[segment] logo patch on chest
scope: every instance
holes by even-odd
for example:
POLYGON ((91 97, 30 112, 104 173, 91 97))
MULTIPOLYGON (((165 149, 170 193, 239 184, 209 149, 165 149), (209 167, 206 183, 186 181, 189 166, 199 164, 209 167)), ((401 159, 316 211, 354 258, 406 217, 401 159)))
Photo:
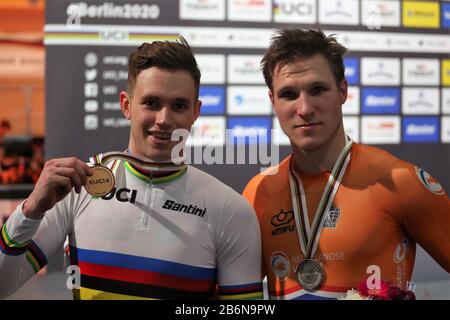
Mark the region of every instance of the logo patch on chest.
POLYGON ((291 211, 285 211, 281 208, 280 212, 271 217, 271 222, 272 226, 274 227, 271 232, 272 236, 278 236, 283 234, 289 232, 295 231, 295 226, 294 213, 291 211))
POLYGON ((323 227, 326 228, 336 228, 337 223, 340 216, 340 208, 330 207, 328 214, 324 221, 323 227))
POLYGON ((164 204, 162 206, 163 209, 166 209, 179 212, 181 213, 185 213, 202 217, 206 214, 206 208, 200 208, 191 204, 188 205, 184 204, 178 203, 172 200, 166 200, 164 204))

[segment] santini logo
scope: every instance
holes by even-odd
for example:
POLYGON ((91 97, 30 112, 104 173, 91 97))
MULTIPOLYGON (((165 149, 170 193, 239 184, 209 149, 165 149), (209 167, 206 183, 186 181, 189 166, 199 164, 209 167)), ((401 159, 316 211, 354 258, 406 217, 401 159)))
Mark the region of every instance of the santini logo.
POLYGON ((186 213, 202 217, 206 214, 206 208, 202 209, 197 207, 198 206, 192 206, 191 204, 187 205, 182 204, 171 200, 166 200, 162 208, 175 211, 180 212, 186 213))

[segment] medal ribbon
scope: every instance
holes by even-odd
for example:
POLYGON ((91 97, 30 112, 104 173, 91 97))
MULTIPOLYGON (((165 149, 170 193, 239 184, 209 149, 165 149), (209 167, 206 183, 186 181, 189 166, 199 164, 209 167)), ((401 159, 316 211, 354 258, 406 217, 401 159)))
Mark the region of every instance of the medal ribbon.
POLYGON ((187 166, 185 163, 177 164, 171 162, 163 163, 158 163, 149 161, 142 157, 135 155, 131 155, 127 153, 123 152, 106 152, 108 153, 101 154, 93 157, 94 163, 97 164, 104 164, 108 161, 114 159, 118 159, 127 161, 139 166, 147 170, 159 172, 170 171, 176 171, 185 169, 187 166))
POLYGON ((304 255, 305 259, 314 257, 318 244, 324 221, 331 206, 341 182, 343 176, 349 163, 351 154, 350 152, 353 141, 347 137, 347 143, 341 151, 333 167, 315 214, 312 227, 310 228, 305 191, 302 183, 300 177, 295 178, 292 166, 293 164, 292 157, 290 166, 289 175, 290 188, 293 208, 298 238, 300 243, 301 249, 304 255))

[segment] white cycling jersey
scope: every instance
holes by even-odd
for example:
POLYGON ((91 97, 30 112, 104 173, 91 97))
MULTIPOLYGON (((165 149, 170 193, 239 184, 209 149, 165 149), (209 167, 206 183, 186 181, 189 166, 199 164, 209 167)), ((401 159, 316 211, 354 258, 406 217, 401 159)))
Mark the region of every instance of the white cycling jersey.
POLYGON ((191 166, 164 177, 150 179, 125 160, 117 160, 108 164, 115 176, 115 187, 111 193, 101 198, 94 198, 83 189, 78 195, 74 190, 47 212, 42 220, 32 220, 24 217, 21 203, 2 228, 0 246, 0 295, 7 296, 16 290, 47 263, 46 257, 62 247, 65 239, 69 238, 71 264, 78 266, 81 274, 81 288, 73 291, 75 299, 117 299, 136 298, 174 299, 211 298, 218 284, 219 298, 262 298, 261 275, 261 244, 259 226, 252 208, 239 194, 215 178, 191 166))

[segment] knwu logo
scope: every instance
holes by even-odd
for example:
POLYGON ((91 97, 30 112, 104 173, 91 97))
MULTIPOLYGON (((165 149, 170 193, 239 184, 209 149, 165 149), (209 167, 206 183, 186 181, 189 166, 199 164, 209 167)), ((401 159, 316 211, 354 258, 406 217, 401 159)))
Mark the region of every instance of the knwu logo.
POLYGON ((278 236, 283 234, 289 232, 295 231, 295 225, 293 224, 294 220, 294 213, 291 211, 285 211, 281 208, 280 212, 273 216, 271 220, 271 224, 276 228, 272 230, 272 236, 278 236))

